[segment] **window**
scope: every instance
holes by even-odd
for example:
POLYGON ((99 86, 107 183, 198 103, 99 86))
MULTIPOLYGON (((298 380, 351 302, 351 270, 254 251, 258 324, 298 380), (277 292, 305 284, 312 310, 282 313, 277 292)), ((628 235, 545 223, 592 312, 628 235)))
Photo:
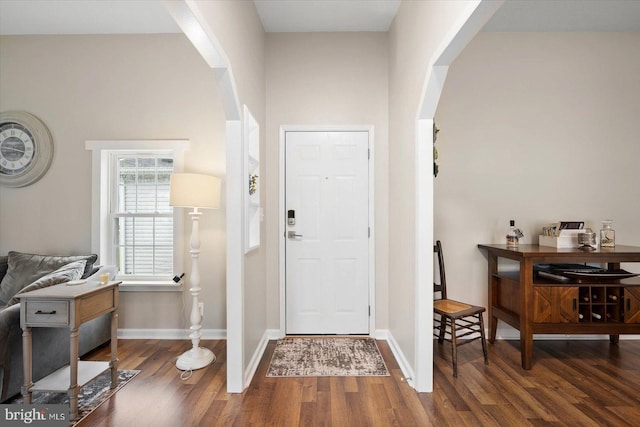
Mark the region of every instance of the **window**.
POLYGON ((157 278, 171 278, 173 270, 173 210, 169 205, 169 186, 170 176, 173 171, 173 156, 168 154, 124 154, 115 152, 110 156, 112 176, 108 179, 112 188, 110 206, 110 239, 113 243, 113 258, 120 277, 157 278))
POLYGON ((124 282, 123 290, 133 284, 148 287, 173 285, 172 277, 182 271, 182 211, 169 206, 170 174, 182 171, 183 153, 188 146, 188 141, 87 141, 86 148, 93 151, 93 219, 92 248, 99 256, 100 263, 115 265, 118 271, 118 279, 124 282))

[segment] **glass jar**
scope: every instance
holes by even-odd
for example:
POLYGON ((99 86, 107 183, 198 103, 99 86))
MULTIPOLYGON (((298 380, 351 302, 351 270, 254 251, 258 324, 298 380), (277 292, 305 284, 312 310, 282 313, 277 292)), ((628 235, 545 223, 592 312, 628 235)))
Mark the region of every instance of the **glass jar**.
POLYGON ((602 228, 600 231, 600 247, 615 247, 615 231, 612 227, 612 220, 606 220, 602 222, 602 228))

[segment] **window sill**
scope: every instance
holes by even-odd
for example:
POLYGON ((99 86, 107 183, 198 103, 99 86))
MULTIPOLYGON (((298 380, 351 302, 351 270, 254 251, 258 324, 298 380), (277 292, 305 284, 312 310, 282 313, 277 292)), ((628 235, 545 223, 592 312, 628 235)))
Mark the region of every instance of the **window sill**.
POLYGON ((119 287, 120 292, 182 292, 182 282, 176 284, 173 280, 165 281, 123 281, 119 287))

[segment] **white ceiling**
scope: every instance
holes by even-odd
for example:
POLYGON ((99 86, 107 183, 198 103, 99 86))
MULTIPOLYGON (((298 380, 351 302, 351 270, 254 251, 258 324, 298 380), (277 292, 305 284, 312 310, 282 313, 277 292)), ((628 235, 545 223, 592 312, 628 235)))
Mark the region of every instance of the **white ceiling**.
POLYGON ((484 27, 482 31, 529 31, 533 32, 566 31, 640 31, 640 0, 545 0, 507 0, 484 27))
MULTIPOLYGON (((179 33, 180 29, 170 16, 161 0, 0 0, 0 34, 109 34, 132 33, 179 33)), ((640 0, 507 0, 485 27, 484 31, 640 31, 640 0)), ((315 31, 387 31, 400 4, 400 0, 253 0, 267 32, 315 31)))
POLYGON ((179 33, 182 31, 170 15, 162 1, 156 0, 91 0, 87 1, 79 0, 0 0, 0 34, 5 35, 49 34, 120 34, 143 33, 179 33))
POLYGON ((269 32, 297 32, 378 31, 387 32, 400 5, 400 0, 303 0, 253 0, 265 30, 269 32))

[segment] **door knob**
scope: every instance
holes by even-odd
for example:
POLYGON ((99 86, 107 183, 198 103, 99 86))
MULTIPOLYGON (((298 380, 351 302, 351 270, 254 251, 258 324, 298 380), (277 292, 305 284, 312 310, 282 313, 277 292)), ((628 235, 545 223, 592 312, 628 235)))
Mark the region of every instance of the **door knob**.
POLYGON ((289 239, 293 239, 298 237, 302 237, 302 235, 300 234, 296 234, 296 232, 294 231, 288 231, 287 234, 287 236, 289 239))

